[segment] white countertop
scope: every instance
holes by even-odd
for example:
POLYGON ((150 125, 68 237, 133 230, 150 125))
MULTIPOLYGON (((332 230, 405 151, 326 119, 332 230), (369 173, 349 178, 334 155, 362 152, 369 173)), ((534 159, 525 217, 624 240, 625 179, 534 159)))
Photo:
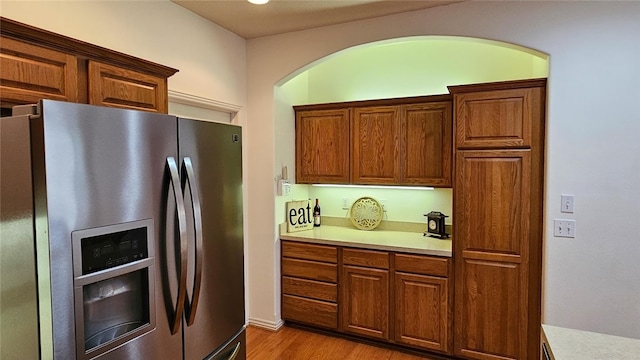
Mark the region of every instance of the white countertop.
POLYGON ((579 330, 564 328, 542 324, 542 334, 543 338, 551 352, 551 359, 560 360, 636 360, 640 359, 640 340, 579 330))
POLYGON ((419 254, 449 257, 451 257, 452 242, 451 238, 447 239, 440 239, 423 235, 423 233, 385 230, 377 230, 365 231, 347 227, 322 225, 322 226, 310 230, 288 233, 281 230, 280 239, 300 241, 314 243, 344 246, 419 254))

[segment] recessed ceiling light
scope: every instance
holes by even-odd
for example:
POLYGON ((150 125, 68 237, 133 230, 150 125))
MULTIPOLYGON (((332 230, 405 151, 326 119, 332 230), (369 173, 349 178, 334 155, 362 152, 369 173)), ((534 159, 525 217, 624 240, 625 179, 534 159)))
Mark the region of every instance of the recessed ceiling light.
POLYGON ((269 2, 269 0, 248 0, 249 2, 253 4, 260 5, 265 4, 269 2))

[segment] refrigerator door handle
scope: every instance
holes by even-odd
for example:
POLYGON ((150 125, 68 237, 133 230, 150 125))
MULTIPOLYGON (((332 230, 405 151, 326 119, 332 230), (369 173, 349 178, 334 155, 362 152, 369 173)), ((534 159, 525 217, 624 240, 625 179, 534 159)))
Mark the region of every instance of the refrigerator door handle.
POLYGON ((187 293, 186 312, 186 316, 187 326, 193 325, 199 300, 202 277, 203 238, 202 229, 202 213, 199 193, 197 185, 195 181, 195 174, 192 162, 189 157, 184 157, 182 164, 182 173, 187 175, 182 177, 182 187, 183 193, 186 189, 187 182, 190 190, 190 196, 194 220, 195 236, 195 270, 191 302, 187 293))
POLYGON ((179 234, 178 238, 180 250, 178 281, 179 282, 178 289, 175 312, 171 324, 171 333, 176 334, 179 330, 185 304, 187 275, 187 242, 186 213, 184 199, 180 187, 180 180, 178 168, 175 158, 171 157, 167 157, 166 162, 166 168, 170 175, 170 180, 176 204, 176 210, 179 234))

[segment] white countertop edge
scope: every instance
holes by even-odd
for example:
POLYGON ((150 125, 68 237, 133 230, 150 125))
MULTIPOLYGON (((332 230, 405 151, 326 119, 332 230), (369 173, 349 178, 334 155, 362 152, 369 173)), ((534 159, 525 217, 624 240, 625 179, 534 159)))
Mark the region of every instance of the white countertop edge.
MULTIPOLYGON (((446 257, 452 257, 452 252, 445 250, 429 248, 428 245, 420 248, 416 247, 410 247, 398 245, 380 244, 376 244, 375 242, 363 240, 363 241, 356 242, 344 239, 313 238, 305 236, 295 235, 298 233, 280 233, 280 240, 287 240, 296 241, 319 244, 352 247, 366 249, 370 249, 388 251, 416 254, 437 256, 446 257)), ((451 239, 442 240, 433 238, 428 240, 441 241, 451 241, 451 239)), ((402 236, 402 232, 396 232, 401 236, 402 236)))

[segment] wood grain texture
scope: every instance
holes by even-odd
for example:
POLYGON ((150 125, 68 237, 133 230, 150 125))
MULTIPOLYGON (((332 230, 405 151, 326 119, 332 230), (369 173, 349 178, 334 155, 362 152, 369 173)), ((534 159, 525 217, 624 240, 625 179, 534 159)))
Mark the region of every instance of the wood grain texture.
POLYGON ((351 123, 351 182, 355 184, 399 184, 400 178, 399 140, 400 132, 400 115, 399 108, 395 106, 387 107, 372 107, 354 108, 351 123))
POLYGON ((329 302, 289 295, 283 295, 282 300, 282 317, 286 320, 290 320, 336 330, 338 326, 337 304, 329 302))
POLYGON ((282 258, 282 275, 326 282, 337 282, 337 265, 305 260, 286 258, 282 258))
POLYGON ((287 276, 282 276, 282 292, 285 294, 293 295, 332 302, 336 303, 338 295, 337 284, 303 279, 287 276))
POLYGON ((532 144, 533 122, 540 121, 541 115, 540 111, 543 93, 543 88, 537 87, 533 88, 521 88, 506 90, 498 90, 473 93, 464 93, 454 96, 454 103, 456 111, 456 128, 455 132, 457 148, 464 149, 499 148, 530 148, 532 144))
POLYGON ((453 143, 452 106, 451 102, 436 102, 402 106, 401 122, 401 168, 402 174, 400 183, 411 185, 424 185, 446 187, 450 187, 452 183, 452 149, 453 143))
POLYGON ((76 102, 78 98, 77 90, 78 72, 76 57, 70 54, 22 42, 8 38, 2 37, 0 43, 0 90, 3 106, 9 107, 17 104, 36 103, 42 98, 64 101, 76 102))
POLYGON ((340 330, 345 332, 382 340, 390 340, 389 313, 390 298, 389 287, 389 271, 385 270, 350 266, 344 265, 342 269, 340 307, 341 315, 341 325, 340 330))
POLYGON ((340 183, 345 184, 349 183, 349 138, 350 124, 348 108, 332 110, 296 111, 296 183, 340 183))
POLYGON ((268 330, 252 326, 247 326, 247 360, 302 360, 309 359, 320 360, 370 360, 440 360, 444 358, 437 356, 419 355, 385 347, 377 346, 315 331, 304 330, 297 327, 285 326, 277 331, 268 330))
POLYGON ((88 61, 88 81, 89 103, 97 105, 163 113, 168 113, 168 103, 166 79, 94 61, 88 61))
POLYGON ((286 257, 332 263, 337 263, 337 248, 334 246, 321 245, 304 243, 289 241, 282 241, 282 256, 286 257))
POLYGON ((470 151, 458 152, 456 165, 458 181, 456 185, 464 190, 457 199, 456 208, 456 218, 464 220, 462 225, 456 228, 456 237, 461 236, 457 248, 462 251, 477 250, 488 252, 519 255, 528 252, 528 242, 523 240, 529 237, 530 198, 531 156, 530 150, 504 150, 502 151, 470 151))
POLYGON ((454 207, 456 241, 453 246, 455 274, 454 354, 470 359, 539 359, 539 345, 541 310, 541 280, 543 189, 544 177, 545 79, 529 80, 453 87, 456 130, 454 149, 456 149, 454 207))
POLYGON ((446 278, 396 272, 394 281, 395 287, 395 324, 394 337, 396 342, 425 349, 445 352, 449 351, 450 320, 449 315, 449 284, 446 278))
POLYGON ((371 250, 348 248, 343 248, 342 257, 343 264, 384 269, 389 269, 389 252, 371 250))
POLYGON ((395 269, 396 271, 444 277, 448 277, 450 267, 451 259, 449 258, 408 254, 398 254, 394 254, 395 262, 395 269))

